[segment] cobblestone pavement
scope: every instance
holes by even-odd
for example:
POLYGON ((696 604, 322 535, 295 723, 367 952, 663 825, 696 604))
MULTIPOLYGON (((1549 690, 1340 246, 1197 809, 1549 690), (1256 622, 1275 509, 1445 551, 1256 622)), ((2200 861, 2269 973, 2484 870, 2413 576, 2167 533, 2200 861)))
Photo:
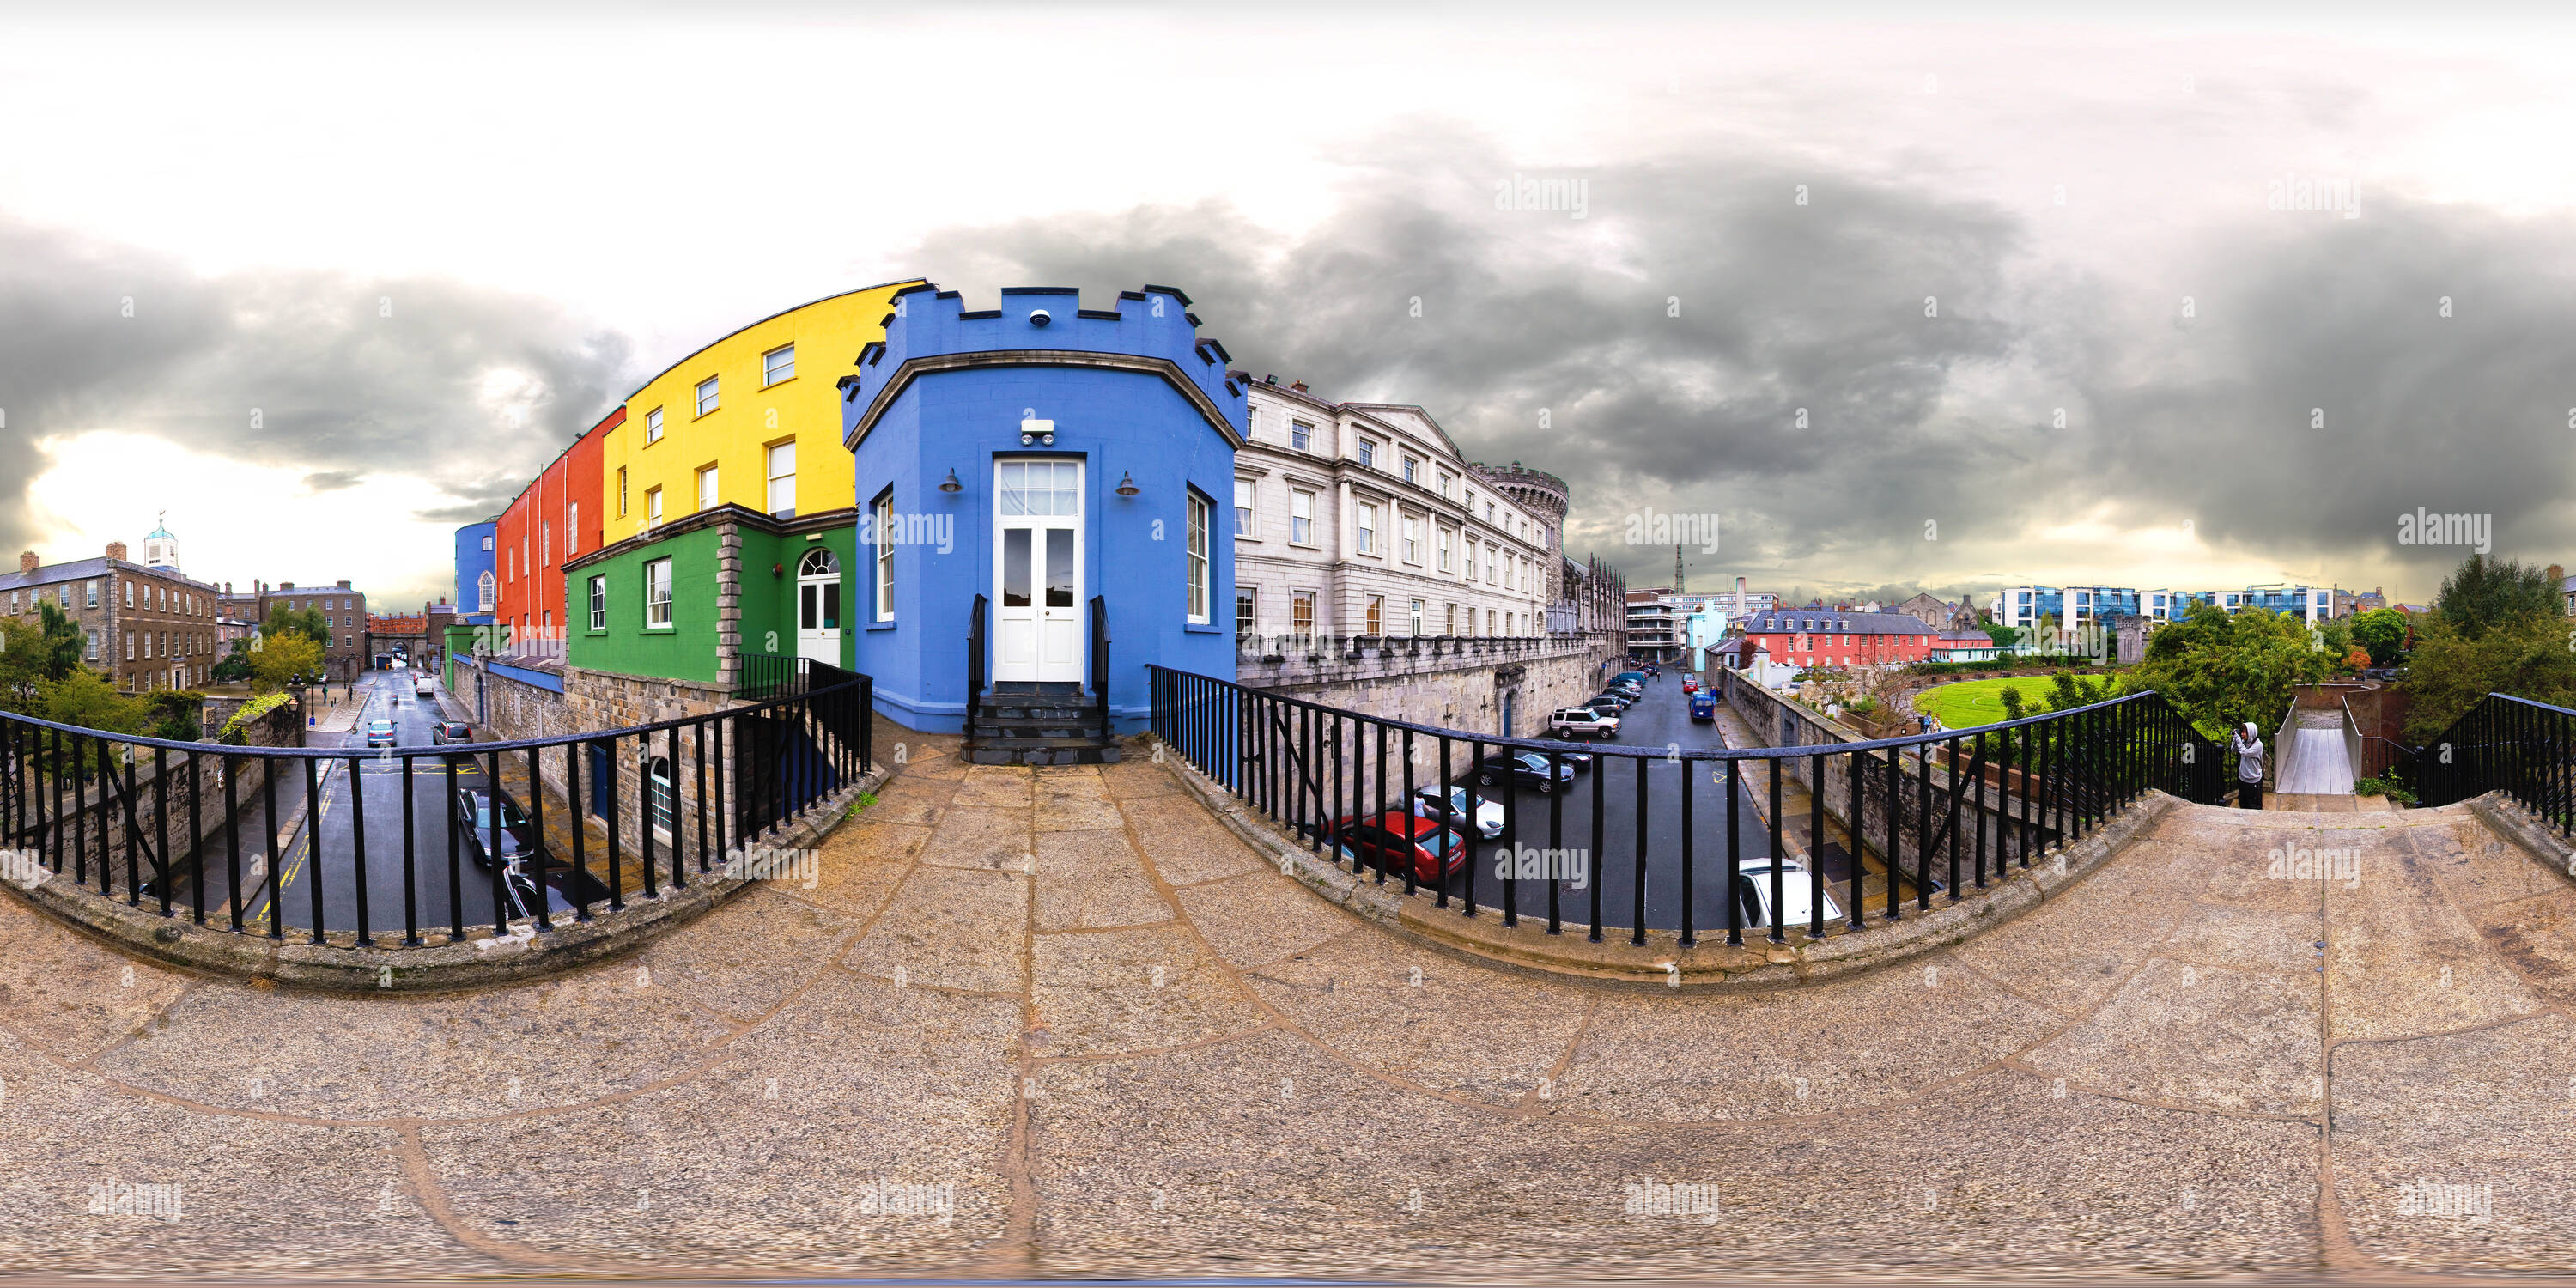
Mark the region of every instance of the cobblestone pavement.
POLYGON ((637 1275, 1561 1277, 2564 1270, 2576 1256, 2575 890, 2454 810, 2322 816, 2184 807, 2066 896, 1957 949, 1828 986, 1752 996, 1588 984, 1475 964, 1344 914, 1261 862, 1144 755, 1104 769, 968 768, 933 741, 822 854, 814 884, 772 884, 625 960, 527 987, 381 1000, 290 993, 183 975, 120 956, 4 898, 0 903, 0 1268, 23 1274, 637 1275), (178 1186, 178 1221, 91 1211, 132 1205, 130 1186, 178 1186))

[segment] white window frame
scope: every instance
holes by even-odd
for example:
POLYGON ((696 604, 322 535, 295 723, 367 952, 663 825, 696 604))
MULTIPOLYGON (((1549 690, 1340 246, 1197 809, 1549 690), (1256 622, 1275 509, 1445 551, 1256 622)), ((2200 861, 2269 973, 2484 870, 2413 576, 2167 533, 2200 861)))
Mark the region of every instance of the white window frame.
POLYGON ((795 345, 791 343, 763 354, 764 388, 784 383, 795 378, 795 345), (784 358, 784 374, 780 374, 782 354, 784 358))
POLYGON ((1314 591, 1293 591, 1292 596, 1292 611, 1291 622, 1292 632, 1298 634, 1309 634, 1315 629, 1317 596, 1314 591), (1302 626, 1298 621, 1300 607, 1304 610, 1302 626))
POLYGON ((1376 451, 1377 446, 1376 441, 1365 434, 1355 435, 1355 459, 1364 468, 1375 469, 1376 451))
POLYGON ((770 445, 764 450, 765 492, 768 512, 774 516, 793 513, 795 508, 796 442, 792 440, 770 445), (785 457, 786 470, 782 473, 778 470, 782 452, 785 457))
POLYGON ((567 554, 568 558, 578 553, 578 501, 568 503, 567 534, 567 554))
POLYGON ((1355 507, 1354 529, 1357 537, 1357 553, 1375 556, 1381 553, 1376 541, 1378 506, 1371 502, 1358 502, 1355 507))
POLYGON ((1236 477, 1234 485, 1235 536, 1242 539, 1257 539, 1257 488, 1254 480, 1236 477))
POLYGON ((648 515, 648 523, 657 526, 663 522, 662 489, 658 486, 647 490, 646 495, 648 515))
POLYGON ((664 435, 664 410, 658 407, 647 412, 644 419, 644 442, 647 446, 660 442, 664 435))
POLYGON ((702 512, 715 508, 720 502, 720 490, 719 467, 711 465, 695 471, 697 511, 702 512))
POLYGON ((675 630, 673 601, 672 558, 646 561, 643 567, 645 589, 644 628, 648 630, 675 630), (656 585, 657 569, 659 581, 656 585))
POLYGON ((477 583, 478 612, 492 612, 495 606, 496 580, 492 571, 486 570, 479 575, 477 583))
POLYGON ((1376 637, 1384 635, 1384 618, 1385 596, 1381 594, 1371 594, 1365 599, 1362 635, 1376 637))
POLYGON ((720 376, 712 375, 697 383, 694 389, 694 404, 697 417, 703 417, 720 409, 720 376))
POLYGON ((1311 546, 1316 544, 1314 537, 1314 512, 1317 494, 1310 490, 1292 488, 1289 533, 1290 544, 1311 546), (1301 502, 1304 513, 1300 514, 1301 502))
POLYGON ((1453 530, 1444 525, 1437 525, 1437 546, 1438 570, 1444 574, 1453 571, 1453 530))
POLYGON ((1312 448, 1313 425, 1292 419, 1289 444, 1293 451, 1310 452, 1312 448))
POLYGON ((1417 566, 1421 565, 1420 531, 1422 520, 1417 516, 1405 515, 1400 518, 1402 550, 1402 558, 1405 563, 1417 566))
POLYGON ((1238 635, 1249 635, 1257 632, 1259 617, 1258 587, 1246 587, 1238 585, 1236 595, 1236 629, 1238 635))
POLYGON ((1212 502, 1192 490, 1185 495, 1186 617, 1191 624, 1212 624, 1212 565, 1210 559, 1212 502))
POLYGON ((893 529, 893 499, 890 491, 878 498, 874 505, 876 520, 876 540, 873 554, 875 579, 874 620, 880 622, 895 621, 895 575, 893 529))
POLYGON ((594 632, 604 632, 606 628, 606 615, 607 605, 606 576, 596 575, 589 578, 590 618, 590 630, 594 632))

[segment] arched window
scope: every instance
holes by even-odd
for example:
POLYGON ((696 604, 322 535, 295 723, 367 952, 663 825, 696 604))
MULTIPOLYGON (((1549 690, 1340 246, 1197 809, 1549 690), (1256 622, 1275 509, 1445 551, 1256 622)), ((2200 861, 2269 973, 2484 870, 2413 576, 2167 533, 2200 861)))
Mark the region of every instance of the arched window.
POLYGON ((828 548, 818 548, 808 551, 800 565, 799 578, 830 576, 837 576, 839 572, 836 555, 828 548))
POLYGON ((666 835, 673 835, 677 811, 677 795, 669 758, 656 756, 650 761, 648 767, 648 807, 652 827, 666 835))
POLYGON ((495 579, 493 573, 488 570, 479 575, 477 586, 478 598, 478 611, 487 612, 494 608, 495 592, 495 579))

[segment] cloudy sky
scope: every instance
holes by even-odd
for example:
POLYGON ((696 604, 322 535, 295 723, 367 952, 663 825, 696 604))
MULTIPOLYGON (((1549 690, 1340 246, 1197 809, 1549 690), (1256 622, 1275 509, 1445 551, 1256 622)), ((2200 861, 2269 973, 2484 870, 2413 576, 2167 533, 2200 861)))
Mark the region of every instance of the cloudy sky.
POLYGON ((1721 548, 1689 553, 1692 578, 1825 593, 1968 592, 2033 581, 2201 588, 2300 578, 2424 598, 2464 549, 2400 544, 2402 512, 2491 514, 2497 553, 2576 565, 2567 444, 2576 437, 2575 32, 2505 8, 2446 5, 2437 24, 2354 7, 2135 6, 2071 24, 2063 6, 1989 6, 1939 26, 1864 7, 1742 8, 1191 6, 440 10, 440 21, 350 23, 336 8, 254 8, 207 26, 183 11, 109 10, 89 25, 0 10, 0 438, 0 544, 69 559, 142 534, 165 509, 196 577, 358 583, 393 604, 448 590, 449 529, 499 509, 531 473, 653 371, 745 321, 849 287, 921 274, 981 298, 1003 285, 1182 286, 1243 367, 1338 398, 1422 403, 1478 458, 1550 468, 1574 487, 1568 546, 1668 582, 1671 548, 1625 544, 1632 515, 1716 514, 1721 548), (1498 209, 1517 178, 1580 182, 1578 209, 1498 209))

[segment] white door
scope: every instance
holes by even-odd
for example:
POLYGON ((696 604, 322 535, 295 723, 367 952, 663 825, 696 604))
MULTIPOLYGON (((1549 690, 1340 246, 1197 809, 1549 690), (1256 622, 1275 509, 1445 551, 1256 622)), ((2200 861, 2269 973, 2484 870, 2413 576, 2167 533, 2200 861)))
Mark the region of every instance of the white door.
POLYGON ((996 682, 1082 682, 1085 657, 1081 566, 1082 464, 1075 461, 1039 459, 997 461, 996 546, 992 679, 996 682))
POLYGON ((835 554, 827 548, 810 549, 800 563, 798 579, 798 656, 835 666, 841 665, 841 631, 842 597, 840 571, 835 554))

